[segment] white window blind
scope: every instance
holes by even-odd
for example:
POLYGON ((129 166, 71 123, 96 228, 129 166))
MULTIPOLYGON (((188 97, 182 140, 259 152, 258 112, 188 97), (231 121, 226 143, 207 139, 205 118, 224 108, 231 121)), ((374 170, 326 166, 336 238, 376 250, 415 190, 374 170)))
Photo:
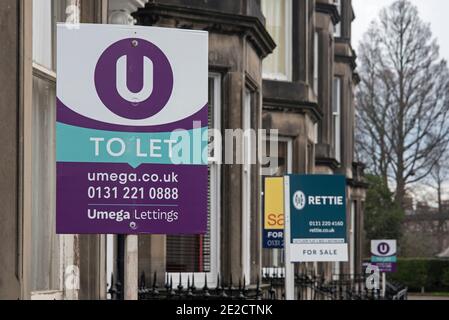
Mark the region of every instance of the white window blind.
POLYGON ((292 15, 291 0, 262 0, 261 3, 262 7, 262 11, 266 19, 266 27, 277 46, 272 54, 265 58, 263 65, 263 73, 265 78, 276 80, 291 80, 292 34, 292 15))

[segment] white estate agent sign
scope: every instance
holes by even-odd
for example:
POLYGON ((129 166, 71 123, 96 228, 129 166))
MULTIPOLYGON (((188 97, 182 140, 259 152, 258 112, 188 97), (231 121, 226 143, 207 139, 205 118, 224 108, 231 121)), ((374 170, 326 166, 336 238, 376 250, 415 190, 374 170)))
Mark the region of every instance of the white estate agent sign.
POLYGON ((57 232, 61 234, 204 234, 207 230, 208 161, 207 156, 208 130, 208 32, 201 31, 135 26, 82 24, 77 28, 68 28, 62 24, 58 24, 57 71, 57 232))
POLYGON ((344 176, 338 175, 291 175, 285 177, 285 201, 286 223, 285 238, 287 261, 292 262, 343 262, 348 261, 348 251, 346 221, 346 180, 344 176))

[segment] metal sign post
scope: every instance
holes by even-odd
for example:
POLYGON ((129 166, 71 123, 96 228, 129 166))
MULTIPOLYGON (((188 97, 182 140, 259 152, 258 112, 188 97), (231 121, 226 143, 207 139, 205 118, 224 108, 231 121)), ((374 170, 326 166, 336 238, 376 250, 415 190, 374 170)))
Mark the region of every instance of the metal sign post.
POLYGON ((284 189, 285 227, 284 235, 285 259, 285 300, 294 300, 295 296, 295 288, 294 267, 294 263, 290 262, 291 253, 290 252, 291 233, 290 226, 290 177, 286 176, 284 179, 284 189))

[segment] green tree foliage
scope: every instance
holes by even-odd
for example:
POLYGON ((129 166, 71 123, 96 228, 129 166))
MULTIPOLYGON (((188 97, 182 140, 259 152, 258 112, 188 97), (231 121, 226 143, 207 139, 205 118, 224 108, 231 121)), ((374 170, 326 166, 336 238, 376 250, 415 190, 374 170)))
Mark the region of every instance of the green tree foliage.
POLYGON ((415 259, 406 258, 408 259, 398 258, 397 272, 389 274, 389 279, 400 283, 408 287, 410 292, 419 292, 423 291, 428 292, 449 292, 449 260, 437 259, 420 259, 414 258, 415 259))
POLYGON ((365 228, 367 240, 384 239, 401 239, 401 227, 404 216, 404 212, 394 199, 394 194, 389 189, 382 178, 378 176, 368 175, 366 180, 369 184, 365 206, 365 228))

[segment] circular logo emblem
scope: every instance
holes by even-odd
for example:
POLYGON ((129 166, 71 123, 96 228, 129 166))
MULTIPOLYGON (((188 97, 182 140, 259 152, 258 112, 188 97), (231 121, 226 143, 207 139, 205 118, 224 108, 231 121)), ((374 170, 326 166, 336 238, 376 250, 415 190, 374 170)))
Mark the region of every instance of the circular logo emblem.
POLYGON ((293 196, 293 203, 294 207, 298 210, 303 210, 305 206, 306 202, 306 198, 304 193, 301 191, 297 191, 293 196))
POLYGON ((379 243, 378 248, 377 248, 379 253, 383 255, 385 255, 390 252, 390 247, 388 243, 382 242, 383 243, 379 243))
POLYGON ((170 99, 173 89, 174 78, 172 68, 166 55, 154 44, 146 40, 129 38, 114 43, 103 52, 96 66, 94 78, 96 90, 100 99, 107 108, 115 114, 124 118, 138 120, 150 118, 162 110, 170 99))

